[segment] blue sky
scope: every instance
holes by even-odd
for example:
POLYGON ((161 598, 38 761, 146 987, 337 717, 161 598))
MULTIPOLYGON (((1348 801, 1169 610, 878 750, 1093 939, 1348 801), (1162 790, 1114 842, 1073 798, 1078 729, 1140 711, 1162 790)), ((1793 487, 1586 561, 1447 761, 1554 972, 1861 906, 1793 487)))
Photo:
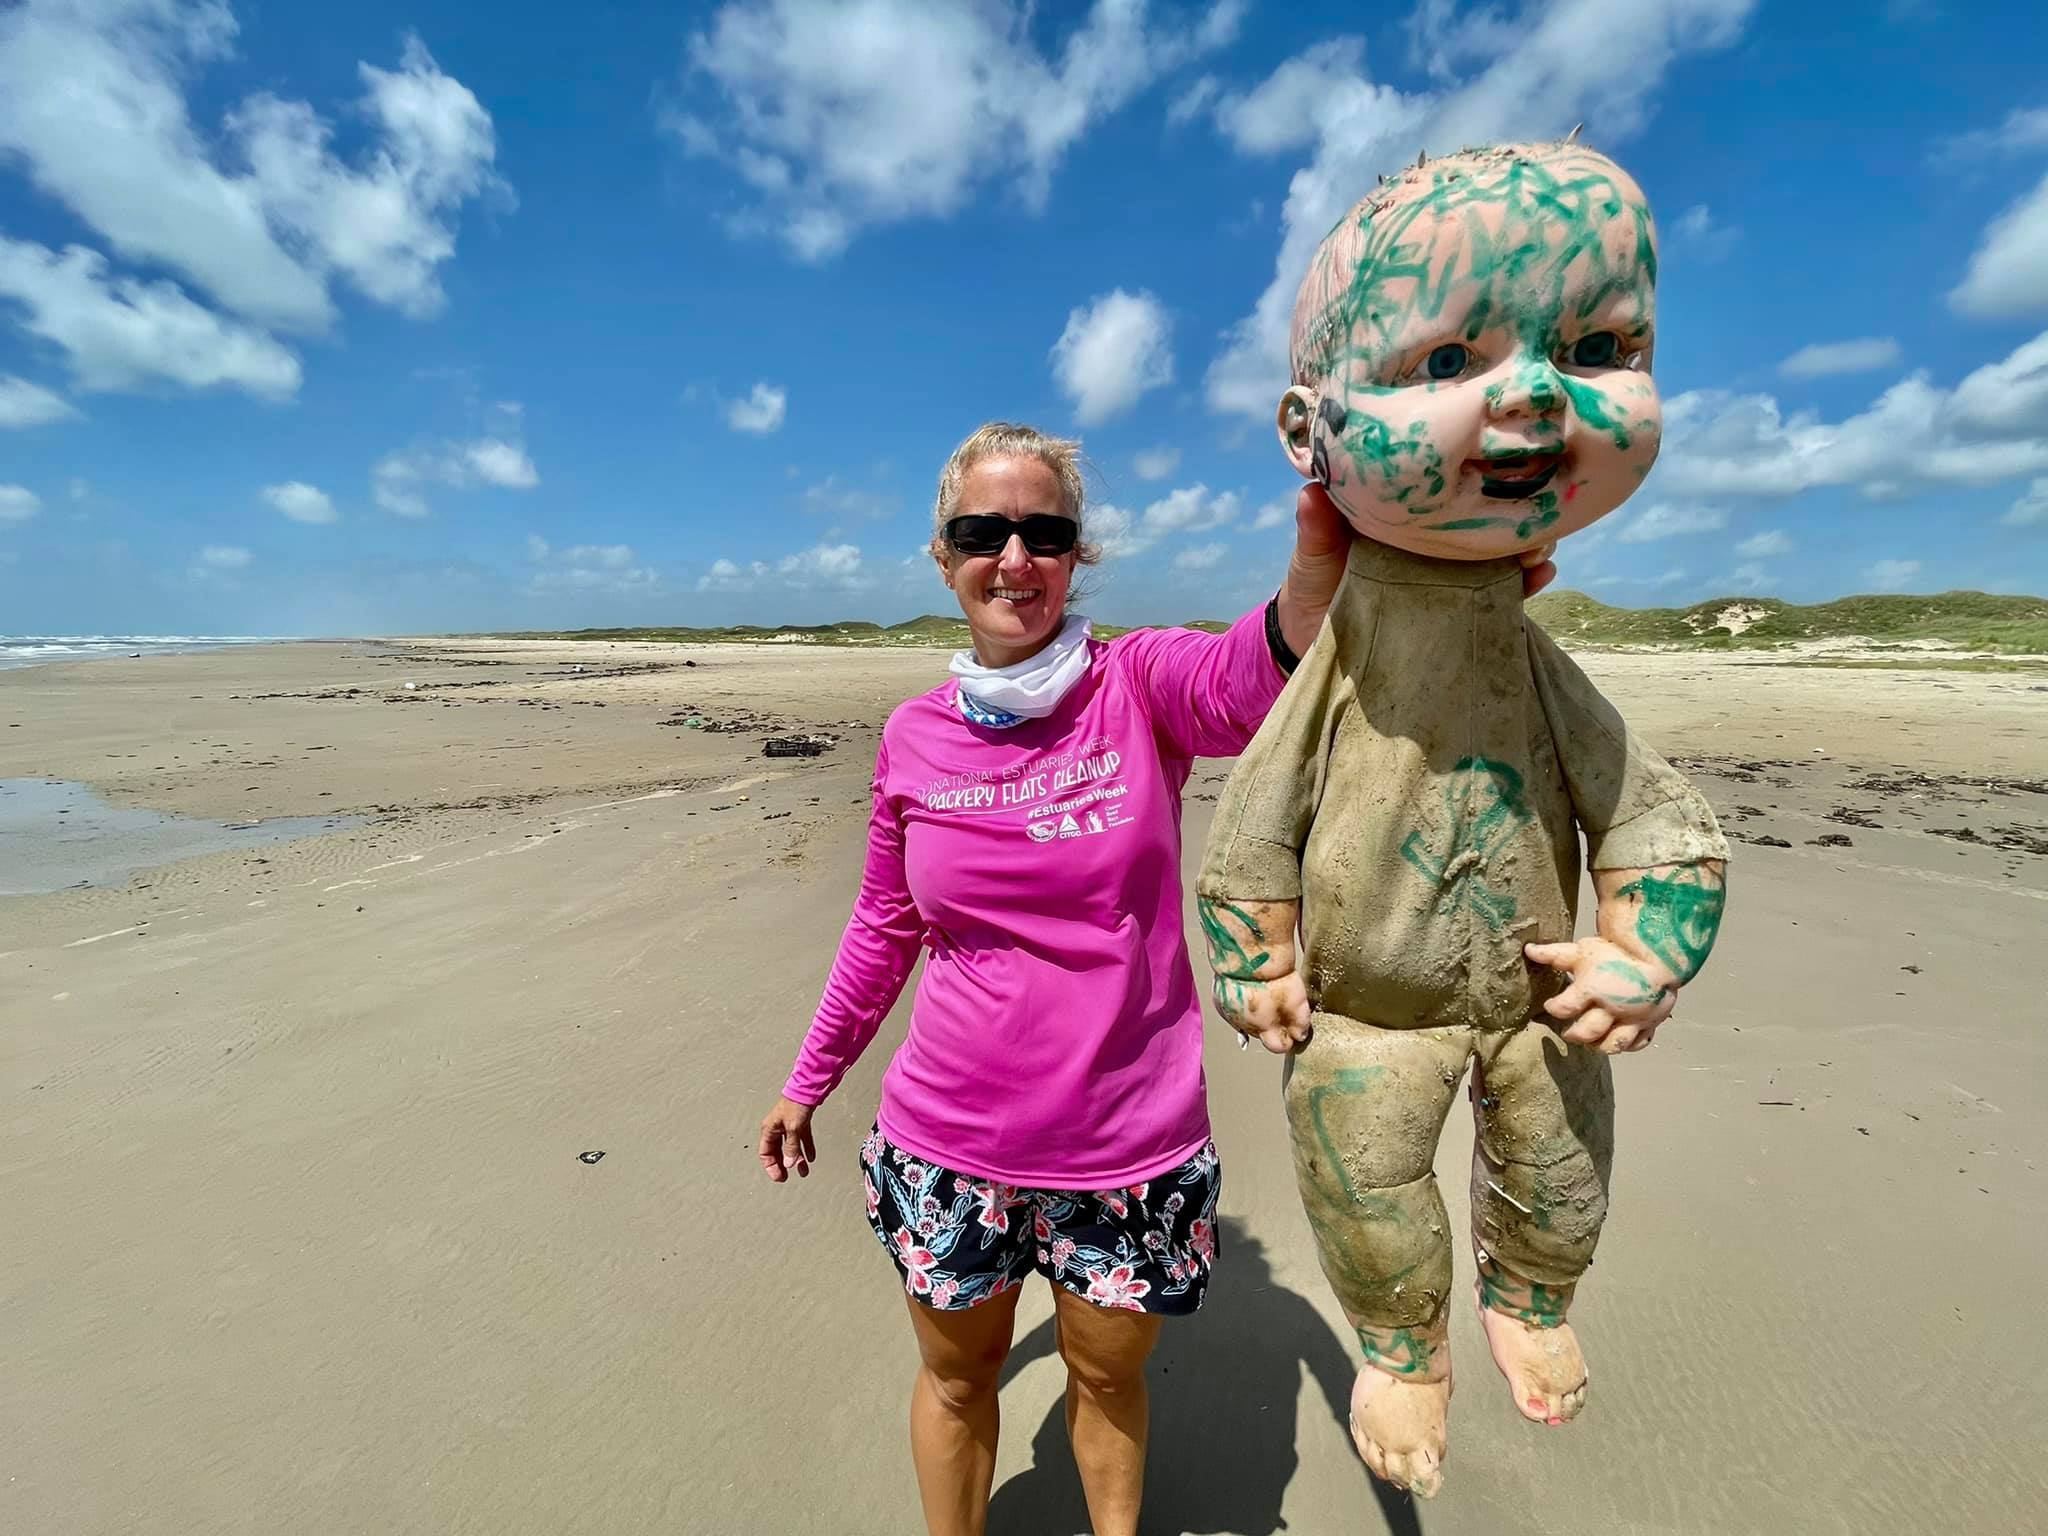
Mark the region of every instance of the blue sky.
POLYGON ((692 8, 363 1, 340 8, 153 0, 21 0, 0 10, 0 632, 314 633, 906 617, 950 603, 920 549, 936 470, 980 420, 1007 416, 1086 438, 1107 562, 1089 610, 1121 622, 1231 614, 1268 593, 1284 569, 1294 480, 1269 426, 1284 376, 1284 317, 1309 248, 1374 175, 1428 150, 1585 127, 1649 192, 1665 243, 1656 372, 1668 406, 1665 457, 1634 501, 1561 551, 1565 581, 1629 606, 1765 591, 1805 602, 1869 590, 2048 591, 2048 94, 2031 73, 1986 64, 2048 55, 2048 17, 2038 5, 1925 0, 1843 7, 1751 0, 1421 0, 1412 10, 1243 3, 749 0, 692 8))

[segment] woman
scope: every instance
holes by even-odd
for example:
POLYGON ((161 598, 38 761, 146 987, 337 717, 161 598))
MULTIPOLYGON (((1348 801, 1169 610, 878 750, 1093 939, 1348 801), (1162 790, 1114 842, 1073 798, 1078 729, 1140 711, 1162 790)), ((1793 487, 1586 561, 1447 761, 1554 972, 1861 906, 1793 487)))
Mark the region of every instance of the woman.
POLYGON ((1075 443, 995 422, 963 441, 940 475, 931 552, 970 625, 974 650, 955 657, 952 680, 894 710, 878 747, 868 852, 859 897, 796 1067, 761 1127, 760 1158, 770 1180, 807 1175, 815 1154, 811 1116, 872 1039, 923 949, 929 950, 906 1040, 886 1072, 877 1124, 861 1150, 869 1219, 902 1276, 921 1362, 911 1397, 911 1442, 925 1518, 934 1536, 982 1532, 996 1455, 997 1386, 1023 1278, 1035 1268, 1052 1282, 1059 1350, 1068 1369, 1067 1424, 1095 1531, 1110 1536, 1136 1531, 1147 1433, 1145 1365, 1164 1317, 1198 1309, 1214 1262, 1219 1163, 1209 1135, 1201 1061, 1201 1008, 1182 940, 1179 799, 1194 757, 1233 755, 1245 746, 1316 633, 1342 574, 1350 531, 1318 488, 1303 494, 1290 573, 1275 599, 1217 636, 1189 630, 1143 630, 1103 644, 1065 607, 1075 566, 1098 558, 1081 537, 1084 498, 1075 443))

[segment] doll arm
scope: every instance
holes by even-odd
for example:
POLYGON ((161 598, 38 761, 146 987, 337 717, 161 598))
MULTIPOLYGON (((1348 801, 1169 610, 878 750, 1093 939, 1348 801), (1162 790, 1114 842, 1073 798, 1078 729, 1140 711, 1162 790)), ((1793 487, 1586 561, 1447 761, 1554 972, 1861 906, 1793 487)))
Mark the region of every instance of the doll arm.
POLYGON ((1298 967, 1296 936, 1301 894, 1301 855, 1321 797, 1337 693, 1346 683, 1336 660, 1339 636, 1327 624, 1245 751, 1230 778, 1213 823, 1197 885, 1198 910, 1206 938, 1216 1007, 1231 1026, 1279 1054, 1308 1039, 1309 1005, 1298 967))
POLYGON ((1674 1007, 1678 989, 1699 973, 1718 935, 1725 898, 1727 846, 1708 804, 1695 787, 1631 732, 1622 717, 1540 629, 1525 623, 1532 670, 1586 844, 1598 902, 1597 933, 1582 940, 1526 946, 1529 960, 1568 971, 1572 984, 1544 1005, 1569 1040, 1610 1052, 1642 1048, 1674 1007))
POLYGON ((1701 969, 1718 935, 1724 903, 1725 862, 1708 860, 1639 870, 1596 870, 1593 876, 1598 899, 1597 934, 1581 940, 1525 946, 1530 961, 1559 968, 1570 976, 1570 986, 1543 1005, 1567 1040, 1612 1054, 1644 1048, 1675 1006, 1678 990, 1701 969))

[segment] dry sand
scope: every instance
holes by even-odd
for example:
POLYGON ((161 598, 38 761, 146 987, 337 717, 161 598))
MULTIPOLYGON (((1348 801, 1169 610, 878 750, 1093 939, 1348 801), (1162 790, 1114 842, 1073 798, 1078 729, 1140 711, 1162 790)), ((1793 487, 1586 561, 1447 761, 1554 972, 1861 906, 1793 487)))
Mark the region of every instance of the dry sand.
MULTIPOLYGON (((220 818, 357 813, 373 819, 326 837, 178 862, 112 887, 0 900, 0 1528, 10 1532, 905 1532, 918 1529, 903 1424, 912 1351, 889 1267, 863 1223, 853 1156, 903 1011, 819 1119, 820 1173, 788 1189, 761 1180, 751 1138, 806 1025, 854 889, 875 730, 894 701, 942 675, 933 652, 422 643, 293 647, 0 672, 0 776, 88 780, 117 803, 220 818), (760 735, 784 727, 844 735, 822 759, 764 760, 760 735), (661 723, 688 714, 763 727, 730 735, 661 723)), ((1320 1278, 1291 1184, 1273 1060, 1211 1033, 1213 1114, 1225 1162, 1225 1258, 1207 1311, 1167 1331, 1156 1368, 1147 1530, 1182 1532, 2032 1532, 2048 1527, 2048 1331, 2035 1308, 2048 1210, 2048 785, 2048 704, 2048 678, 1768 667, 1686 655, 1593 656, 1587 669, 1661 748, 1690 763, 1738 836, 1741 846, 1721 949, 1654 1052, 1619 1063, 1621 1144, 1611 1225, 1577 1312, 1594 1371, 1587 1417, 1557 1432, 1518 1419, 1463 1307, 1447 1492, 1425 1507, 1378 1496, 1348 1447, 1340 1416, 1355 1357, 1320 1278)), ((1083 1530, 1040 1286, 1022 1312, 991 1530, 1029 1536, 1083 1530)), ((1458 1219, 1470 1131, 1456 1114, 1439 1163, 1458 1219)), ((1190 860, 1227 764, 1203 764, 1190 788, 1190 860)))

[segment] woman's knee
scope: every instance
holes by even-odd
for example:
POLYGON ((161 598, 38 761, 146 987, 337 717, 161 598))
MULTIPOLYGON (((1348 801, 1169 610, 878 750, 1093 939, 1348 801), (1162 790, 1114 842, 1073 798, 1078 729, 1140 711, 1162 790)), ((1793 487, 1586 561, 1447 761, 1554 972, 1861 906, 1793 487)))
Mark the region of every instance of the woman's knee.
POLYGON ((919 1330, 920 1365, 942 1400, 954 1409, 966 1408, 996 1395, 1001 1371, 1011 1347, 1011 1335, 1007 1328, 996 1330, 974 1326, 979 1319, 969 1320, 971 1313, 934 1314, 919 1330))
POLYGON ((1159 1319, 1135 1314, 1113 1314, 1095 1326, 1061 1327, 1058 1349, 1072 1380, 1094 1396, 1113 1396, 1142 1390, 1145 1368, 1157 1337, 1159 1319))

